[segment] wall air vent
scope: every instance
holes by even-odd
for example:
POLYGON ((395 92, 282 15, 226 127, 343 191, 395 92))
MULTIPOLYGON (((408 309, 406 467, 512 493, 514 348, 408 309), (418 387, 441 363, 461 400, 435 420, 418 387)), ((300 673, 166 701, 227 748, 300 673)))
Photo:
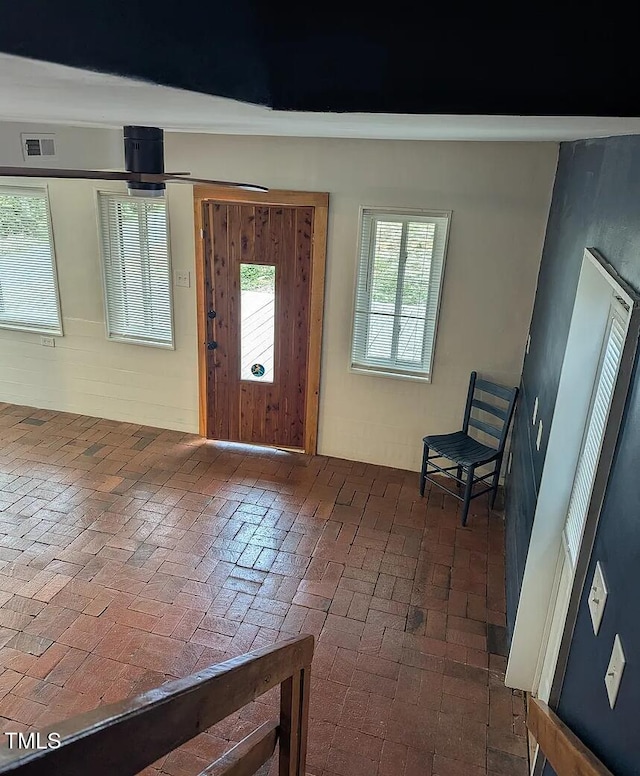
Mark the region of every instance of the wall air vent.
POLYGON ((55 159, 56 155, 55 140, 55 136, 50 134, 21 133, 23 159, 26 161, 36 160, 40 158, 45 158, 49 160, 55 159))

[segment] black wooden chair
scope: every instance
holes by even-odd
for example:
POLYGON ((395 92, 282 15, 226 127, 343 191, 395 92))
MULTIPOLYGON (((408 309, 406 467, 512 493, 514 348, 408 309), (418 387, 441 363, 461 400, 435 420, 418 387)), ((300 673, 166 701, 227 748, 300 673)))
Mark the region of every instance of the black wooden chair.
POLYGON ((423 496, 427 480, 463 502, 461 519, 462 525, 466 525, 468 512, 471 500, 492 491, 491 509, 495 503, 506 440, 518 394, 518 387, 508 388, 478 378, 475 370, 471 374, 462 430, 449 434, 424 436, 424 448, 420 478, 420 495, 423 496), (458 487, 464 486, 463 497, 428 476, 436 471, 456 480, 458 487), (497 447, 492 447, 469 436, 469 426, 497 440, 497 447), (476 468, 494 463, 494 470, 484 476, 475 476, 476 468), (495 425, 472 415, 473 411, 494 416, 497 420, 495 425), (445 458, 454 462, 454 466, 442 467, 432 461, 439 458, 445 458), (475 493, 473 491, 475 484, 491 480, 490 486, 475 493), (478 392, 488 396, 484 400, 477 397, 478 392), (429 466, 434 467, 430 473, 429 466), (455 469, 456 475, 450 473, 455 469))

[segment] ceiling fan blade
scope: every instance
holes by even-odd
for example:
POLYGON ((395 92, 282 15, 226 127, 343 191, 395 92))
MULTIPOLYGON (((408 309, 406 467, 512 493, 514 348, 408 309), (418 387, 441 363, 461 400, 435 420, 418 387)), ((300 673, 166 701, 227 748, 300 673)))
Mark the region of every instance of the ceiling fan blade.
POLYGON ((72 169, 9 167, 0 167, 0 177, 54 178, 61 179, 75 179, 125 181, 144 183, 183 182, 190 183, 200 183, 223 187, 229 187, 261 192, 268 192, 267 188, 259 185, 244 183, 196 178, 190 177, 188 173, 148 173, 124 171, 78 170, 72 169))
POLYGON ((131 179, 132 173, 116 171, 80 170, 45 168, 5 167, 0 167, 0 177, 8 176, 13 177, 28 177, 47 178, 108 180, 125 181, 131 179))
POLYGON ((268 192, 269 188, 255 184, 254 184, 206 179, 187 177, 166 173, 163 177, 168 182, 173 182, 200 183, 222 187, 240 188, 251 191, 264 192, 268 192))

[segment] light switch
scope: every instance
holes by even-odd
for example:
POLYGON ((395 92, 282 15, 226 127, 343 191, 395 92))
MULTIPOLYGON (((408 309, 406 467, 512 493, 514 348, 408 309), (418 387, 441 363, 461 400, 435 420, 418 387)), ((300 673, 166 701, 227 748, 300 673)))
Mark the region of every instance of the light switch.
POLYGON ((618 634, 616 634, 610 660, 605 677, 605 683, 609 700, 610 706, 613 709, 615 705, 620 684, 626 662, 620 639, 618 634))
POLYGON ((540 449, 541 442, 542 438, 543 428, 542 420, 540 420, 539 423, 538 427, 538 431, 536 441, 536 450, 539 451, 540 449))
POLYGON ((190 287, 190 271, 182 271, 176 270, 174 274, 175 281, 175 286, 180 287, 190 287))
POLYGON ((536 426, 535 425, 537 417, 539 402, 539 398, 536 396, 534 403, 532 419, 532 425, 536 426))
POLYGON ((601 622, 608 593, 601 565, 597 562, 589 595, 588 603, 591 616, 594 633, 597 635, 601 622))

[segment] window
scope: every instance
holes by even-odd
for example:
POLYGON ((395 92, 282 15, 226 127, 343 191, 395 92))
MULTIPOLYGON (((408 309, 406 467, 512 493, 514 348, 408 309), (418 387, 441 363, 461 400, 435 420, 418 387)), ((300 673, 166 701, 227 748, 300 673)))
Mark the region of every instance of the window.
POLYGON ((431 380, 437 320, 450 217, 450 213, 425 213, 363 209, 361 219, 361 232, 352 347, 352 366, 353 370, 431 380))
POLYGON ((168 248, 166 204, 164 200, 140 198, 133 199, 126 195, 98 193, 104 280, 107 335, 111 339, 156 346, 173 347, 171 284, 171 272, 168 248))
POLYGON ((0 191, 0 327, 62 335, 62 330, 54 252, 47 192, 43 188, 16 189, 2 187, 0 191))
POLYGON ((240 298, 241 320, 240 349, 240 380, 274 382, 275 307, 276 303, 276 266, 270 265, 240 263, 240 298))
POLYGON ((578 558, 602 444, 604 437, 626 335, 626 325, 627 313, 619 302, 614 298, 610 312, 589 412, 573 484, 564 531, 564 538, 571 562, 574 568, 578 558))

